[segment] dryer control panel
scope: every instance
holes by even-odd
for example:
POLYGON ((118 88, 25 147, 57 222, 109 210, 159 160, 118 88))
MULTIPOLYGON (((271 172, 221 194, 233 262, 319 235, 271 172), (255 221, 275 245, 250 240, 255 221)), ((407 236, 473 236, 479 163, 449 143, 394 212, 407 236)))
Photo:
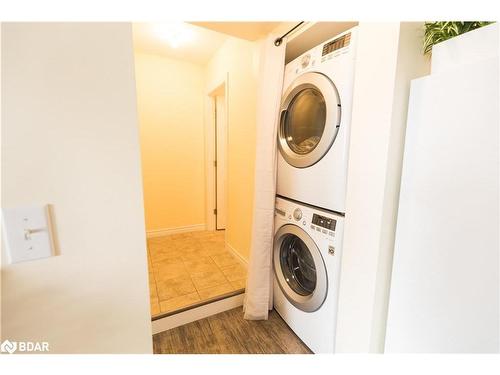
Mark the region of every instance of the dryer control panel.
POLYGON ((299 75, 309 71, 315 71, 323 73, 329 76, 338 69, 344 69, 337 64, 344 64, 344 60, 353 60, 355 57, 355 53, 357 41, 357 26, 356 26, 332 38, 325 41, 287 63, 285 67, 285 73, 284 86, 285 88, 299 75))
POLYGON ((335 51, 348 46, 350 43, 351 38, 351 34, 350 32, 346 34, 345 34, 340 37, 333 40, 323 45, 322 54, 321 56, 324 56, 335 51))

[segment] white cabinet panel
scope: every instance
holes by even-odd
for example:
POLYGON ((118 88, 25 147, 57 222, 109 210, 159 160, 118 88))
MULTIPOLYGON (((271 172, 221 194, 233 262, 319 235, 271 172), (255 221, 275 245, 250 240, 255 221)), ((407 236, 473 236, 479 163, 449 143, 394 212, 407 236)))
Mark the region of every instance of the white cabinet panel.
POLYGON ((392 279, 386 340, 386 352, 497 352, 499 348, 499 134, 498 56, 468 65, 459 66, 412 82, 411 92, 392 279))

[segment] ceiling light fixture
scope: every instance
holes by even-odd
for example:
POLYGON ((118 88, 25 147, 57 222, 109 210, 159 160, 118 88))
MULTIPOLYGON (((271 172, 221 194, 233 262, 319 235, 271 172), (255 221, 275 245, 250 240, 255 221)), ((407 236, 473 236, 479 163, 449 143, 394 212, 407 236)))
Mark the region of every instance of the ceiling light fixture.
POLYGON ((153 24, 153 30, 154 34, 160 39, 167 42, 173 48, 178 48, 180 45, 188 43, 194 39, 194 32, 189 27, 186 23, 180 22, 170 23, 153 24))

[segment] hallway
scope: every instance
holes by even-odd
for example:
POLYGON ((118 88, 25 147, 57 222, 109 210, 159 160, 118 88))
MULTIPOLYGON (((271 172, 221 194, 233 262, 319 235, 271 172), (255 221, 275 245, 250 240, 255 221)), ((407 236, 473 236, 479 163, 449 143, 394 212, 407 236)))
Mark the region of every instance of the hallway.
POLYGON ((152 316, 168 313, 182 308, 218 297, 245 288, 246 269, 240 262, 225 246, 225 231, 199 231, 195 232, 182 233, 148 239, 148 259, 151 312, 152 316))

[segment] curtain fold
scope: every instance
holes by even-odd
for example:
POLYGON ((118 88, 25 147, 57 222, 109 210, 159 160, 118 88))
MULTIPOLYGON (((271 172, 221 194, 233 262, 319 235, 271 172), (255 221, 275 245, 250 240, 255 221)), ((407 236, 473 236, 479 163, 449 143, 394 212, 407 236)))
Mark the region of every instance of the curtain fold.
POLYGON ((251 247, 244 305, 244 318, 250 320, 264 320, 268 318, 268 313, 273 305, 273 280, 272 257, 274 230, 274 212, 276 185, 277 125, 282 89, 284 71, 285 43, 275 47, 274 42, 277 36, 269 35, 262 43, 260 51, 259 78, 257 105, 255 177, 254 184, 254 202, 251 247))

